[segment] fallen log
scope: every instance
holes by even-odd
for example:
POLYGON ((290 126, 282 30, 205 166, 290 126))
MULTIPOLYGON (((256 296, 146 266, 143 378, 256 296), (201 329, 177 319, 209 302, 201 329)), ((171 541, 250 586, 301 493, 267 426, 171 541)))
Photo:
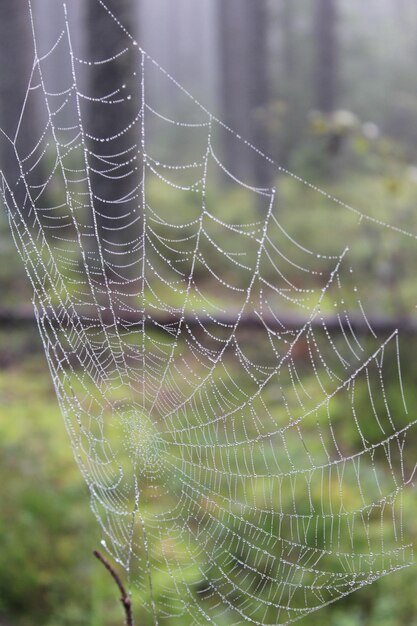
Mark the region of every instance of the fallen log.
MULTIPOLYGON (((336 333, 349 330, 360 334, 373 332, 377 334, 391 333, 397 330, 402 333, 417 334, 417 317, 392 317, 377 315, 368 315, 367 318, 356 312, 348 312, 337 315, 316 314, 313 318, 306 317, 286 311, 275 316, 269 315, 261 316, 254 312, 243 313, 238 324, 240 329, 254 330, 267 328, 275 332, 287 332, 299 330, 308 322, 312 329, 320 330, 326 328, 329 333, 336 333)), ((113 313, 110 309, 97 311, 84 309, 84 312, 78 311, 78 316, 83 326, 87 327, 103 325, 110 326, 117 326, 123 329, 131 329, 136 326, 141 327, 143 323, 143 314, 139 311, 124 311, 118 310, 113 313)), ((210 315, 206 313, 201 313, 183 316, 183 325, 192 329, 216 327, 223 327, 227 330, 235 328, 238 312, 230 312, 225 314, 210 315)), ((0 308, 0 327, 24 326, 36 323, 34 311, 29 308, 0 308)), ((145 316, 145 323, 161 329, 175 328, 181 319, 179 315, 162 312, 145 316)), ((69 314, 59 315, 59 319, 52 314, 52 310, 45 311, 54 326, 68 325, 70 321, 69 314)))

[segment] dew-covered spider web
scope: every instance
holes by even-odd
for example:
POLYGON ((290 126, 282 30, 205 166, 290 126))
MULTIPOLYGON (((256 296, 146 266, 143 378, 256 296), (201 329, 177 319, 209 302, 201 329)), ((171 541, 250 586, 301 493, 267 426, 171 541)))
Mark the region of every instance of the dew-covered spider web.
POLYGON ((151 58, 99 0, 108 24, 121 38, 118 53, 108 58, 87 58, 74 39, 70 7, 62 6, 59 29, 52 42, 38 36, 36 19, 30 14, 34 37, 34 65, 16 136, 1 139, 9 148, 8 177, 3 171, 2 188, 12 233, 33 288, 33 306, 55 389, 78 465, 89 488, 92 509, 101 527, 105 549, 125 571, 136 607, 146 610, 155 624, 177 619, 189 624, 288 624, 412 562, 412 548, 405 542, 401 503, 405 487, 413 481, 415 462, 411 442, 416 423, 414 404, 403 384, 402 351, 408 336, 398 328, 375 322, 368 311, 382 313, 380 295, 361 277, 367 258, 363 248, 376 232, 381 250, 400 248, 411 257, 417 245, 415 232, 401 224, 380 222, 377 211, 362 214, 279 167, 208 112, 151 58), (226 165, 222 150, 225 141, 235 142, 270 168, 275 187, 261 189, 226 165), (90 94, 88 76, 112 67, 127 55, 136 60, 128 79, 110 93, 90 94), (318 197, 326 218, 320 223, 307 207, 288 206, 284 197, 287 180, 304 190, 306 202, 318 197), (29 153, 20 141, 20 126, 35 102, 37 107, 36 140, 29 153), (96 135, 95 121, 110 108, 121 127, 110 135, 96 135), (60 60, 60 72, 54 71, 56 55, 60 60), (354 441, 346 439, 348 424, 354 441))

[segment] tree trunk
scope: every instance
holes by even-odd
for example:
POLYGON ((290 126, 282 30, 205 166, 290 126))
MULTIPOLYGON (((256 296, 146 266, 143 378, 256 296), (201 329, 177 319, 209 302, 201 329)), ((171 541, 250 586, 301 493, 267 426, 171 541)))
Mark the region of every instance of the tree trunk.
MULTIPOLYGON (((85 126, 91 151, 95 156, 90 157, 90 180, 94 203, 95 215, 100 238, 106 240, 109 257, 115 260, 121 244, 133 239, 134 235, 130 226, 140 206, 140 194, 137 188, 141 180, 141 120, 139 116, 141 104, 140 89, 141 80, 140 53, 98 1, 89 1, 85 3, 86 17, 86 57, 94 63, 89 66, 86 78, 88 99, 86 107, 85 126)), ((134 36, 135 0, 107 0, 106 5, 125 28, 134 36)))
MULTIPOLYGON (((269 94, 269 85, 267 67, 267 20, 265 0, 218 0, 220 86, 222 121, 260 150, 268 153, 268 136, 266 124, 266 110, 269 94)), ((232 134, 225 133, 223 144, 223 156, 226 167, 238 176, 252 179, 258 186, 268 186, 265 164, 262 158, 254 151, 247 150, 232 134)))
POLYGON ((283 63, 285 80, 287 85, 292 83, 294 79, 295 63, 295 44, 294 5, 291 1, 283 0, 282 9, 282 29, 283 45, 282 49, 283 57, 283 63))
POLYGON ((315 81, 316 105, 319 110, 324 113, 330 113, 336 109, 338 92, 338 83, 339 55, 337 33, 337 0, 316 0, 315 28, 316 48, 316 62, 315 81))
MULTIPOLYGON (((243 50, 241 33, 242 23, 242 0, 218 0, 219 65, 219 74, 221 105, 221 117, 223 122, 232 129, 243 134, 247 121, 246 117, 248 108, 247 93, 245 89, 245 68, 241 62, 243 50)), ((239 146, 232 134, 225 132, 223 140, 223 160, 227 169, 235 173, 239 176, 246 176, 248 165, 239 150, 239 146)))
MULTIPOLYGON (((0 2, 0 55, 2 67, 0 85, 0 127, 9 138, 14 141, 27 91, 34 59, 34 51, 32 41, 32 34, 27 4, 27 0, 13 0, 13 2, 0 2)), ((0 167, 9 185, 13 188, 15 199, 20 209, 24 209, 25 193, 24 185, 14 186, 20 175, 19 165, 14 153, 14 147, 3 135, 0 139, 0 167)), ((36 143, 36 113, 29 113, 27 109, 32 106, 32 102, 28 102, 25 113, 22 117, 16 142, 16 148, 21 159, 28 155, 36 143)))
MULTIPOLYGON (((246 33, 247 83, 249 90, 249 106, 251 134, 250 139, 251 143, 257 148, 268 155, 270 151, 268 129, 268 109, 270 94, 268 72, 267 28, 268 24, 267 5, 265 0, 246 0, 244 6, 246 13, 246 33)), ((254 152, 253 167, 256 184, 261 187, 267 187, 271 185, 270 171, 263 159, 254 152)))

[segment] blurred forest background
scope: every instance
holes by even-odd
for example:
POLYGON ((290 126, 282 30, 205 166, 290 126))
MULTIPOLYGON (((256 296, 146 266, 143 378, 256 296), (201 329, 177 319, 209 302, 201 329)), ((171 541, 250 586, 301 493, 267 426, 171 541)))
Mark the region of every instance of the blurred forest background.
MULTIPOLYGON (((417 2, 411 0, 132 0, 115 0, 107 3, 136 36, 139 43, 212 113, 280 164, 353 206, 407 230, 416 225, 417 179, 417 2)), ((88 505, 87 491, 72 456, 35 325, 28 322, 31 292, 9 231, 5 210, 0 214, 0 479, 2 486, 0 513, 0 626, 114 626, 121 623, 121 613, 114 584, 91 555, 101 539, 88 505)), ((325 623, 331 626, 417 626, 417 568, 410 568, 380 581, 306 619, 309 626, 325 623)), ((0 3, 0 126, 14 134, 33 59, 30 25, 27 19, 26 0, 0 3)), ((378 258, 385 234, 371 235, 363 252, 362 278, 364 285, 375 271, 390 293, 389 301, 381 300, 377 287, 369 285, 375 312, 396 320, 408 312, 417 299, 417 284, 406 251, 391 250, 387 260, 378 258)), ((113 50, 112 33, 103 34, 93 0, 70 0, 78 15, 77 34, 89 57, 113 50)), ((323 198, 287 179, 281 193, 294 213, 294 229, 308 229, 308 219, 319 216, 323 198)), ((223 160, 237 173, 263 187, 274 182, 260 159, 241 151, 234 141, 223 146, 223 160)), ((410 541, 417 540, 417 499, 410 489, 404 496, 406 534, 410 541)), ((42 0, 33 0, 36 19, 46 38, 54 26, 54 16, 42 0)), ((411 336, 404 377, 409 389, 415 387, 417 337, 411 336)), ((114 77, 100 73, 94 79, 86 72, 84 79, 93 93, 106 85, 110 91, 114 77)), ((26 120, 21 139, 32 145, 36 111, 26 120)), ((109 134, 113 120, 109 118, 91 120, 109 134)), ((229 192, 230 214, 240 212, 239 199, 229 192)), ((343 227, 330 238, 343 243, 343 227)), ((2 167, 8 171, 7 153, 2 155, 2 167)), ((356 438, 346 427, 345 441, 356 438)), ((330 237, 324 229, 313 237, 330 237)), ((169 99, 171 94, 160 92, 160 99, 169 99)))

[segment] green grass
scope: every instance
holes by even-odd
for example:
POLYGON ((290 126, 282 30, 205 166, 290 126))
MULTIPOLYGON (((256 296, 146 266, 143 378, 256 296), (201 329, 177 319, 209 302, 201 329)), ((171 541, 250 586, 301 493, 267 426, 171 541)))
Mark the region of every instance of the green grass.
MULTIPOLYGON (((39 353, 0 373, 0 432, 1 450, 0 479, 3 487, 0 511, 0 618, 19 626, 31 626, 38 624, 49 626, 110 626, 121 622, 116 590, 105 572, 91 554, 99 545, 99 534, 88 504, 88 493, 74 460, 43 355, 39 353)), ((8 339, 8 348, 13 350, 13 333, 8 339)))

